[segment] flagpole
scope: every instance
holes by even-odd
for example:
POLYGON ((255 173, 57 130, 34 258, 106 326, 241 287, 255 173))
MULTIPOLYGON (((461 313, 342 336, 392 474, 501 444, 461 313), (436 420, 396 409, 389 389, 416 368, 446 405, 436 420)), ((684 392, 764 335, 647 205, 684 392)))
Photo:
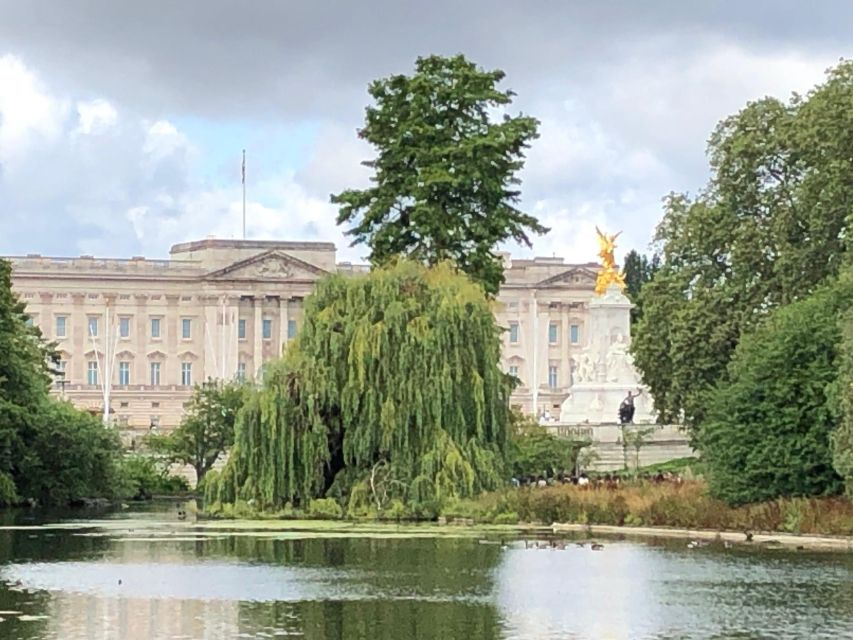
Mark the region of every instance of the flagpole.
POLYGON ((243 240, 247 239, 246 238, 246 154, 245 149, 243 149, 242 166, 242 178, 243 200, 243 207, 242 211, 243 215, 243 240))

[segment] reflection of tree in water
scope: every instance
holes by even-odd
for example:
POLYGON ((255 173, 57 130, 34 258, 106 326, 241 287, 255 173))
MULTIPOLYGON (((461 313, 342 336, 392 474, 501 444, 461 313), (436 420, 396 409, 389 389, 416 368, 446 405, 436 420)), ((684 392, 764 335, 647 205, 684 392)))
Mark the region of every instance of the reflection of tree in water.
POLYGON ((282 631, 301 632, 309 640, 339 638, 438 639, 461 637, 471 640, 500 638, 498 611, 487 600, 492 599, 494 570, 501 559, 498 545, 482 545, 471 539, 318 538, 301 540, 274 540, 245 536, 211 540, 202 550, 202 556, 235 556, 245 561, 310 568, 330 568, 329 601, 292 603, 241 603, 239 615, 241 633, 282 631))
POLYGON ((463 638, 467 640, 496 640, 502 637, 497 612, 493 606, 484 604, 440 603, 407 600, 403 601, 336 601, 262 604, 244 604, 240 606, 239 625, 241 633, 253 634, 262 631, 270 634, 280 631, 300 634, 306 640, 401 640, 445 640, 451 638, 463 638))
MULTIPOLYGON (((9 586, 0 580, 0 611, 7 612, 18 612, 29 615, 41 615, 48 609, 50 597, 47 593, 35 592, 25 592, 9 589, 9 586)), ((0 637, 20 640, 39 639, 46 636, 48 629, 48 619, 24 620, 19 620, 17 615, 2 613, 3 621, 0 625, 0 637)))

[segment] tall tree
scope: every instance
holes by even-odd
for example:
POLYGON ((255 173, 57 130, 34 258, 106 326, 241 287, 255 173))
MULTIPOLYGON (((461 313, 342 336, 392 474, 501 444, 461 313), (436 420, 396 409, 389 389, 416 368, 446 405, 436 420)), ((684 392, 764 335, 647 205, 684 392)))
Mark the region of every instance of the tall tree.
POLYGON ((195 387, 194 392, 181 423, 172 433, 161 436, 149 436, 148 441, 149 446, 164 455, 171 462, 191 465, 196 472, 197 484, 201 485, 205 477, 221 455, 233 445, 236 418, 246 399, 246 386, 240 383, 209 380, 195 387))
POLYGON ((703 420, 710 390, 724 377, 739 340, 774 308, 800 299, 837 274, 845 253, 849 211, 853 205, 853 134, 848 120, 853 106, 853 62, 843 62, 829 72, 826 82, 805 96, 795 96, 787 103, 770 97, 749 104, 742 110, 719 124, 708 145, 713 178, 696 199, 674 194, 667 199, 656 237, 662 268, 640 294, 642 313, 635 330, 634 350, 636 362, 664 420, 683 419, 694 427, 703 420))
POLYGON ((0 506, 13 504, 20 499, 33 499, 45 504, 64 504, 85 497, 111 496, 118 483, 116 471, 120 449, 118 438, 98 420, 66 403, 57 402, 48 397, 51 363, 55 357, 51 346, 42 339, 40 331, 28 323, 25 306, 11 288, 11 266, 8 261, 0 260, 0 506))
POLYGON ((699 428, 698 437, 713 494, 733 504, 767 500, 783 495, 809 495, 838 493, 843 483, 831 464, 830 438, 838 423, 839 412, 836 393, 841 335, 838 318, 850 306, 853 288, 836 285, 819 290, 809 297, 778 308, 740 341, 728 368, 728 376, 717 384, 710 395, 707 416, 699 428))
POLYGON ((506 109, 515 93, 496 88, 505 75, 501 70, 484 71, 460 55, 453 57, 430 56, 418 58, 413 76, 397 75, 372 82, 368 90, 375 103, 367 108, 365 125, 358 134, 377 149, 377 158, 363 163, 374 170, 374 186, 363 190, 347 190, 330 198, 340 209, 337 223, 351 225, 347 233, 354 238, 353 244, 366 243, 371 250, 370 261, 380 266, 399 254, 430 265, 449 260, 483 286, 488 293, 495 294, 503 280, 502 261, 493 253, 499 243, 509 239, 530 245, 529 233, 548 232, 533 216, 520 211, 517 173, 524 165, 524 151, 537 136, 537 120, 524 116, 493 118, 489 110, 506 109))
POLYGON ((654 254, 651 259, 635 250, 632 250, 626 254, 623 268, 626 286, 626 292, 629 298, 634 304, 631 314, 632 323, 636 322, 642 314, 639 302, 641 290, 646 283, 650 281, 659 267, 660 260, 658 255, 654 254))
POLYGON ((235 444, 222 474, 209 477, 205 496, 211 503, 253 499, 260 508, 277 508, 287 502, 305 504, 313 498, 335 497, 355 509, 397 498, 417 509, 429 510, 448 497, 469 496, 500 484, 508 434, 510 378, 500 368, 500 330, 481 288, 446 265, 429 268, 405 260, 361 276, 331 276, 320 282, 306 302, 304 326, 282 361, 269 367, 261 390, 252 393, 238 419, 235 444), (382 492, 377 492, 377 476, 381 476, 382 492))

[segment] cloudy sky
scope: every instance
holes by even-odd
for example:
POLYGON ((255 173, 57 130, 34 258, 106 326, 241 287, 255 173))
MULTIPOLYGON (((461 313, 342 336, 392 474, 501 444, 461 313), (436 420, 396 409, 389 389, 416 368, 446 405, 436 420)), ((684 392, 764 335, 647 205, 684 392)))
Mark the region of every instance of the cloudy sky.
POLYGON ((660 214, 660 199, 670 191, 697 191, 706 180, 705 141, 717 121, 754 98, 808 91, 839 58, 853 56, 853 3, 838 1, 662 1, 446 1, 364 0, 360 2, 219 0, 122 2, 111 0, 0 0, 0 254, 96 255, 165 257, 174 242, 207 237, 241 236, 240 154, 245 147, 248 155, 248 232, 249 238, 334 241, 341 259, 359 260, 365 250, 351 247, 335 224, 328 194, 367 182, 361 163, 372 151, 357 139, 371 79, 411 71, 417 55, 463 53, 484 67, 506 70, 505 86, 519 93, 513 108, 541 119, 541 136, 530 151, 523 177, 524 206, 553 229, 529 250, 508 246, 516 255, 562 255, 577 262, 595 258, 594 225, 624 230, 623 249, 646 247, 660 214))

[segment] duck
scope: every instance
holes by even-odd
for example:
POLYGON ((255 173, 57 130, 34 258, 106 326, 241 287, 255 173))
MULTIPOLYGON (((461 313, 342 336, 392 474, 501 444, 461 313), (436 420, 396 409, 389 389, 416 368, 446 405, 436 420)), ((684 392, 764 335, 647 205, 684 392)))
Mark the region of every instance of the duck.
POLYGON ((602 550, 604 549, 604 545, 599 543, 592 543, 591 545, 591 549, 595 551, 602 550))
POLYGON ((753 540, 753 533, 749 531, 744 531, 744 534, 746 538, 746 542, 752 542, 753 540))

